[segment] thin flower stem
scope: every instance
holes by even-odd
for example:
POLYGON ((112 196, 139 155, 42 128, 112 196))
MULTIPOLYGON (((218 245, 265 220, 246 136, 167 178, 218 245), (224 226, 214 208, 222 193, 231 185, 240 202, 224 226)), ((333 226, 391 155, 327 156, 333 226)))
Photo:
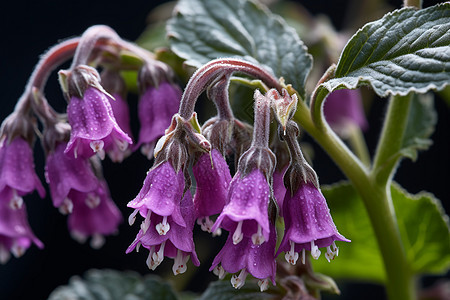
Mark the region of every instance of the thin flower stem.
POLYGON ((270 99, 259 92, 260 91, 256 89, 254 98, 255 102, 254 123, 254 129, 253 133, 252 146, 261 147, 268 147, 269 142, 270 128, 270 110, 271 106, 270 99))
MULTIPOLYGON (((318 125, 313 122, 308 106, 300 100, 298 109, 294 118, 325 150, 350 180, 362 198, 369 216, 382 256, 387 277, 386 284, 387 292, 390 299, 401 300, 415 299, 414 288, 414 280, 408 267, 392 204, 388 182, 386 181, 382 184, 373 179, 370 172, 348 148, 334 133, 325 122, 318 125)), ((403 135, 404 131, 397 131, 397 136, 392 135, 391 137, 400 140, 403 135)), ((407 118, 407 112, 399 110, 399 116, 407 118)), ((387 123, 395 123, 392 116, 387 118, 387 123)))
POLYGON ((107 39, 108 40, 119 42, 121 41, 121 39, 114 30, 107 26, 103 25, 97 25, 91 27, 84 32, 79 42, 79 45, 75 53, 70 69, 75 69, 73 68, 79 65, 87 65, 89 61, 91 54, 99 40, 107 39))
POLYGON ((41 58, 30 77, 24 92, 18 101, 15 107, 15 111, 28 111, 30 107, 29 101, 33 92, 33 88, 37 88, 39 90, 43 89, 48 79, 50 73, 58 66, 73 56, 80 40, 79 38, 72 38, 56 45, 49 49, 41 58))
POLYGON ((226 75, 219 80, 213 85, 210 87, 207 92, 209 99, 213 101, 216 107, 218 114, 219 119, 224 120, 233 120, 234 116, 231 108, 228 94, 228 90, 230 79, 230 75, 226 75))

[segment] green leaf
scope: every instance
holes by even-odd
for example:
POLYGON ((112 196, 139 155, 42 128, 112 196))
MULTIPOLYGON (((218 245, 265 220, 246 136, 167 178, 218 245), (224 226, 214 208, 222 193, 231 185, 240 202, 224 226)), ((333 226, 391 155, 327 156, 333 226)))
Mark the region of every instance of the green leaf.
POLYGON ((260 292, 260 290, 256 283, 248 280, 242 288, 238 289, 233 288, 229 280, 224 280, 220 281, 216 281, 211 283, 203 294, 199 300, 248 300, 271 299, 275 299, 276 296, 267 292, 260 292))
MULTIPOLYGON (((370 222, 362 201, 357 193, 349 183, 345 182, 323 187, 322 191, 327 200, 335 223, 340 233, 353 241, 349 243, 343 243, 337 244, 340 248, 339 256, 329 264, 324 258, 313 262, 315 271, 323 273, 336 278, 347 278, 380 282, 385 281, 385 276, 381 257, 370 222)), ((450 232, 448 220, 440 203, 433 195, 423 192, 412 196, 396 184, 392 184, 391 193, 402 239, 411 270, 416 274, 427 273, 438 273, 445 272, 450 266, 450 232)))
POLYGON ((407 125, 403 139, 401 151, 401 155, 408 157, 414 161, 417 159, 417 154, 418 150, 427 150, 433 141, 429 138, 434 131, 437 120, 437 114, 434 108, 434 96, 431 94, 419 95, 421 94, 414 94, 412 100, 408 118, 407 125))
POLYGON ((66 299, 89 300, 126 300, 149 299, 176 300, 177 298, 169 284, 163 282, 156 276, 147 276, 143 277, 136 273, 130 272, 123 272, 112 270, 96 270, 94 269, 87 272, 84 279, 77 276, 72 277, 68 285, 59 287, 50 295, 49 300, 62 300, 66 299))
POLYGON ((221 57, 231 57, 244 59, 261 65, 278 77, 284 77, 287 84, 291 84, 304 98, 305 92, 305 81, 312 65, 312 57, 308 54, 305 46, 298 36, 294 29, 288 26, 283 19, 271 13, 264 7, 257 2, 245 0, 227 0, 221 1, 199 0, 181 0, 176 8, 177 14, 168 22, 168 34, 172 49, 176 54, 185 59, 187 64, 198 67, 214 59, 221 57))
POLYGON ((450 233, 449 220, 439 200, 429 193, 421 192, 416 195, 409 194, 397 184, 392 184, 391 191, 400 231, 408 260, 414 273, 444 273, 450 266, 450 233))
POLYGON ((362 84, 370 84, 379 96, 385 97, 389 94, 396 94, 405 95, 412 91, 419 93, 424 93, 432 89, 440 90, 450 83, 450 2, 420 10, 412 8, 404 8, 385 15, 382 19, 367 24, 354 35, 345 47, 339 61, 335 74, 335 79, 330 80, 324 84, 330 92, 340 86, 353 89, 362 84))

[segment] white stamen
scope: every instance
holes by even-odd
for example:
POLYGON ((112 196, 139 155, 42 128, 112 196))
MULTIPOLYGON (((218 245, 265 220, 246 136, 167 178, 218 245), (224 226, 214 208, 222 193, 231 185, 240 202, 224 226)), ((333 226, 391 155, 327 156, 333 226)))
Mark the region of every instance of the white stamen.
POLYGON ((93 235, 90 242, 90 246, 94 249, 100 249, 105 243, 105 239, 103 235, 96 233, 97 234, 93 234, 93 235))
POLYGON ((313 258, 317 260, 320 256, 321 252, 318 247, 314 243, 314 241, 311 241, 311 254, 313 258))
POLYGON ((226 273, 222 266, 221 265, 217 265, 213 270, 213 274, 214 274, 221 280, 225 277, 226 273))
POLYGON ((82 244, 86 242, 87 238, 87 236, 77 231, 72 231, 71 233, 71 237, 78 242, 82 244))
POLYGON ((290 251, 289 251, 285 253, 285 257, 286 261, 292 265, 295 265, 298 259, 299 255, 296 251, 295 253, 295 243, 291 241, 289 241, 290 243, 290 251))
POLYGON ((221 228, 217 228, 212 234, 213 237, 217 236, 221 236, 222 233, 221 228))
POLYGON ((65 198, 63 201, 62 205, 59 207, 59 211, 61 214, 66 215, 71 214, 73 210, 73 203, 70 198, 65 198))
POLYGON ((145 234, 150 226, 151 222, 151 212, 152 211, 148 210, 146 217, 142 223, 141 224, 141 229, 143 233, 144 234, 145 234))
POLYGON ((304 247, 302 250, 302 260, 301 258, 302 264, 304 264, 306 263, 306 252, 304 247))
POLYGON ((139 210, 137 209, 135 209, 130 215, 128 218, 128 222, 131 227, 134 223, 136 219, 136 216, 139 210))
POLYGON ((9 205, 12 210, 17 210, 22 208, 23 204, 24 203, 23 198, 18 195, 16 190, 13 190, 13 196, 11 200, 10 201, 9 205))
POLYGON ((181 274, 185 272, 187 269, 187 261, 189 260, 190 256, 185 254, 180 250, 178 248, 176 257, 174 260, 174 264, 172 270, 175 276, 176 275, 181 274))
POLYGON ((254 245, 260 245, 265 242, 265 239, 263 235, 262 234, 262 230, 260 225, 258 223, 258 226, 257 233, 253 234, 252 237, 252 241, 254 245))
POLYGON ((21 257, 25 252, 25 248, 19 245, 15 242, 14 242, 11 248, 11 251, 13 255, 17 258, 21 257))
POLYGON ((167 216, 164 216, 162 222, 156 225, 156 229, 159 234, 162 235, 166 235, 169 230, 170 230, 170 226, 167 222, 167 216))
POLYGON ((1 264, 5 264, 10 258, 10 253, 4 246, 0 244, 0 262, 1 264))
POLYGON ((90 144, 91 149, 98 155, 101 160, 103 160, 105 157, 105 152, 103 148, 104 146, 104 142, 101 140, 97 140, 95 141, 91 141, 90 144))
POLYGON ((334 255, 329 246, 327 248, 326 246, 327 252, 325 253, 325 257, 329 263, 333 258, 334 260, 334 255))
POLYGON ((90 193, 85 200, 86 205, 90 208, 93 209, 97 207, 100 203, 101 201, 100 197, 92 193, 90 193))
POLYGON ((198 218, 197 223, 201 227, 202 231, 204 231, 210 233, 211 233, 211 229, 214 223, 214 222, 210 220, 208 216, 204 217, 198 218))
POLYGON ((269 283, 269 279, 267 278, 263 279, 265 280, 259 280, 258 283, 259 288, 260 286, 260 291, 263 292, 267 290, 268 288, 269 283))
POLYGON ((334 241, 333 240, 331 247, 332 245, 332 249, 335 254, 335 256, 338 256, 339 254, 339 249, 336 245, 334 241))
POLYGON ((138 242, 135 248, 136 252, 139 252, 141 246, 141 242, 138 242))
POLYGON ((153 267, 150 269, 154 270, 156 269, 156 267, 160 265, 164 258, 164 253, 165 241, 160 245, 160 249, 158 251, 153 253, 152 256, 153 267))
POLYGON ((150 248, 148 257, 146 261, 146 263, 149 269, 155 270, 157 266, 153 260, 152 256, 153 256, 155 250, 155 246, 151 246, 151 248, 150 248))
POLYGON ((141 146, 141 153, 149 159, 149 160, 153 159, 154 143, 146 143, 141 146))
POLYGON ((118 139, 114 139, 115 144, 116 144, 121 152, 125 152, 127 149, 129 144, 128 143, 128 142, 118 139))
POLYGON ((233 275, 231 279, 231 283, 234 288, 236 289, 240 289, 245 283, 246 278, 248 274, 246 270, 247 269, 242 269, 239 275, 240 276, 233 275))
POLYGON ((239 221, 236 228, 234 233, 233 236, 233 244, 236 245, 240 242, 241 242, 243 238, 242 227, 243 221, 239 221))

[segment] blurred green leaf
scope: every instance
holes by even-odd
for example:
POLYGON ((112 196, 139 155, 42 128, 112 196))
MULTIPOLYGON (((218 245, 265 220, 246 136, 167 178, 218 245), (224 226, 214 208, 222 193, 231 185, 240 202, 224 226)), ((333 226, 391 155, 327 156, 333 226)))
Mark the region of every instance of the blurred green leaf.
POLYGON ((224 280, 222 281, 216 281, 211 283, 203 294, 199 300, 250 300, 271 299, 275 299, 276 296, 267 292, 260 292, 258 285, 254 282, 247 281, 243 287, 239 289, 235 289, 231 284, 229 280, 224 280))
POLYGON ((78 276, 71 277, 68 285, 59 287, 53 291, 48 300, 130 300, 147 299, 170 300, 176 300, 177 298, 174 292, 168 283, 163 282, 159 277, 151 275, 143 277, 136 273, 132 272, 123 272, 112 270, 96 270, 94 269, 87 272, 83 279, 78 276))
POLYGON ((181 0, 176 7, 176 15, 168 22, 168 34, 172 49, 176 54, 185 59, 188 65, 199 67, 211 60, 221 57, 228 57, 241 58, 261 65, 278 77, 284 77, 287 84, 291 84, 304 98, 305 92, 305 81, 312 65, 312 59, 303 43, 299 38, 295 30, 288 26, 283 19, 271 13, 263 6, 255 1, 238 0, 211 1, 207 0, 181 0))
MULTIPOLYGON (((322 192, 327 199, 335 223, 340 233, 353 241, 349 243, 339 243, 340 250, 339 255, 335 260, 329 263, 323 258, 313 262, 315 271, 337 278, 347 278, 380 282, 384 281, 385 277, 381 257, 370 222, 362 201, 352 186, 346 182, 323 187, 322 192)), ((439 201, 431 194, 423 192, 416 195, 411 195, 394 183, 390 188, 402 239, 410 266, 414 273, 439 273, 444 272, 450 267, 450 233, 448 219, 439 201)))

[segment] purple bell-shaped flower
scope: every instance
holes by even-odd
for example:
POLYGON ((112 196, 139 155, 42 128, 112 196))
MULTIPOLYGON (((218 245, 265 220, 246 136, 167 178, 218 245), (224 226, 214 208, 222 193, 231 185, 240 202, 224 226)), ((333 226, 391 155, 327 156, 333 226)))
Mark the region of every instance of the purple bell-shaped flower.
MULTIPOLYGON (((136 238, 127 250, 127 254, 141 245, 149 250, 149 255, 147 260, 147 264, 150 269, 155 270, 158 265, 163 261, 164 257, 169 257, 174 259, 173 272, 175 276, 185 272, 187 268, 187 262, 190 257, 195 267, 200 265, 195 249, 193 238, 193 230, 195 218, 191 194, 188 190, 180 203, 183 220, 186 226, 181 226, 174 221, 170 215, 166 220, 166 223, 170 229, 167 233, 161 234, 161 230, 156 227, 151 226, 145 231, 141 229, 136 238)), ((164 217, 152 214, 149 222, 154 223, 161 224, 164 217)))
POLYGON ((44 244, 34 235, 28 223, 25 204, 21 202, 20 206, 11 206, 11 202, 17 204, 17 200, 15 200, 18 196, 16 191, 8 186, 0 190, 0 263, 6 263, 10 257, 10 251, 16 257, 20 257, 30 246, 32 242, 37 246, 42 249, 44 244))
POLYGON ((275 263, 276 231, 275 226, 270 225, 270 235, 267 241, 260 245, 255 245, 251 238, 244 237, 240 243, 234 244, 234 236, 230 233, 226 242, 223 248, 215 258, 210 269, 221 279, 225 276, 225 272, 230 273, 236 273, 240 271, 239 275, 233 275, 231 282, 234 288, 240 288, 244 285, 246 277, 249 274, 256 278, 260 279, 258 283, 262 292, 268 288, 269 279, 275 286, 276 261, 275 263))
MULTIPOLYGON (((201 227, 203 231, 211 232, 213 221, 208 217, 221 213, 227 201, 227 195, 231 180, 229 168, 224 158, 217 149, 213 149, 210 154, 206 153, 202 154, 193 168, 193 172, 196 182, 196 189, 194 197, 194 205, 197 222, 201 227)), ((219 232, 214 232, 214 234, 219 234, 219 232)))
POLYGON ((70 100, 67 109, 68 120, 72 128, 70 139, 66 149, 65 153, 72 153, 74 157, 82 157, 89 158, 97 152, 102 159, 105 153, 118 147, 123 151, 133 142, 130 137, 119 127, 113 113, 110 103, 110 99, 112 96, 107 93, 99 83, 99 76, 96 70, 87 66, 79 66, 72 71, 68 79, 68 93, 70 100))

